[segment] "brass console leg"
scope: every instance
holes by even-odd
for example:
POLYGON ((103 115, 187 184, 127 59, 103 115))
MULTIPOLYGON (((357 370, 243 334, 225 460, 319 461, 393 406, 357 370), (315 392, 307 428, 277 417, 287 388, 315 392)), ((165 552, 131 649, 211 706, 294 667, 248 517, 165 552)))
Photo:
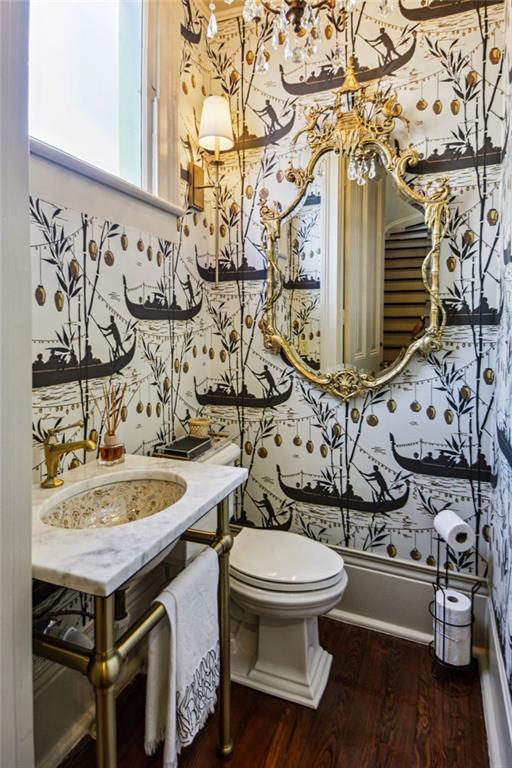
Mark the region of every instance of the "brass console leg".
POLYGON ((115 682, 119 675, 121 667, 121 659, 114 646, 114 596, 104 597, 95 597, 95 649, 88 670, 88 677, 95 690, 97 739, 96 746, 98 768, 117 768, 116 704, 115 699, 115 682))
MULTIPOLYGON (((219 592, 218 596, 219 612, 220 656, 219 721, 219 753, 225 757, 231 754, 233 747, 231 736, 230 713, 230 687, 231 683, 230 652, 230 608, 229 603, 230 593, 229 570, 229 551, 232 545, 232 540, 219 558, 219 592)), ((218 504, 217 512, 218 516, 217 529, 217 536, 229 536, 229 509, 228 498, 218 504)))

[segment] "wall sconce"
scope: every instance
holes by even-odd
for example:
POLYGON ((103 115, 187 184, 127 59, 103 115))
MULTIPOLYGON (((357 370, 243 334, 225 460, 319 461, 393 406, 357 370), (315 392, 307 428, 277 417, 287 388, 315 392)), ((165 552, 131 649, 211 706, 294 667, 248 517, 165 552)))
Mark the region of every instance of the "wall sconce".
MULTIPOLYGON (((190 194, 189 203, 194 207, 198 207, 197 203, 201 201, 200 190, 212 187, 215 191, 215 287, 218 287, 219 279, 219 172, 221 163, 220 152, 231 149, 234 145, 233 132, 228 100, 220 96, 209 96, 204 101, 201 116, 198 143, 204 149, 214 154, 210 161, 215 165, 215 185, 206 185, 202 183, 204 179, 202 168, 192 163, 189 167, 190 194)), ((202 200, 204 207, 204 196, 202 200)))

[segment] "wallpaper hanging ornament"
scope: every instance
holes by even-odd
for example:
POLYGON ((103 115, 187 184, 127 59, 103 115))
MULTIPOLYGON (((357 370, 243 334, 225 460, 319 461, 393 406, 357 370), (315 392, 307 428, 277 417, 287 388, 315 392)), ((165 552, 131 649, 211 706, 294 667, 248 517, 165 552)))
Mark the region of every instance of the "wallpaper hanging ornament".
POLYGON ((320 449, 320 453, 323 458, 327 458, 329 452, 328 447, 326 444, 321 444, 320 449))
POLYGON ((39 284, 36 289, 35 292, 35 297, 36 301, 39 306, 43 306, 45 304, 46 298, 46 291, 43 285, 39 284))
POLYGON ((226 350, 222 349, 219 354, 220 359, 223 363, 226 362, 227 356, 226 350))
POLYGON ((276 174, 276 178, 278 182, 278 183, 282 183, 282 182, 284 179, 284 171, 280 169, 279 169, 276 174))
POLYGON ((435 406, 432 404, 427 407, 426 412, 427 416, 430 420, 434 420, 436 416, 436 410, 435 406))
POLYGON ((268 456, 268 452, 266 448, 263 446, 261 446, 258 450, 258 456, 261 458, 265 458, 268 456))
POLYGON ((276 434, 274 438, 274 441, 277 447, 281 446, 283 441, 280 433, 276 433, 276 434))
POLYGON ((302 444, 302 439, 298 433, 294 436, 293 440, 293 444, 297 447, 300 447, 302 444))
POLYGON ((206 344, 204 344, 202 348, 202 352, 205 356, 208 352, 208 348, 206 344))
POLYGON ((129 242, 128 237, 124 231, 120 239, 122 250, 125 251, 127 250, 129 242))
POLYGON ((192 349, 192 354, 194 358, 197 358, 197 347, 195 344, 192 349))
POLYGON ((215 354, 214 349, 210 347, 209 351, 208 352, 210 360, 213 360, 215 356, 215 354))
POLYGON ((163 262, 163 255, 161 251, 159 250, 158 250, 156 255, 156 259, 158 267, 161 267, 163 262))
POLYGON ((188 95, 188 87, 185 81, 182 81, 182 90, 184 94, 184 95, 188 95))
POLYGON ((333 29, 332 25, 328 24, 327 24, 324 31, 325 37, 328 41, 329 40, 332 38, 333 34, 333 29))
POLYGON ((415 399, 410 405, 410 408, 413 412, 418 413, 421 411, 422 407, 419 401, 415 399))
POLYGON ((482 531, 482 535, 485 541, 489 543, 491 539, 491 531, 490 526, 486 524, 486 525, 483 526, 482 531))
POLYGON ((395 558, 397 554, 397 549, 395 545, 391 542, 387 545, 387 553, 390 558, 395 558))
POLYGON ((195 89, 197 83, 195 74, 192 74, 191 77, 191 83, 193 88, 195 89))
POLYGON ((189 369, 189 364, 186 360, 183 364, 183 365, 182 369, 184 373, 188 373, 189 369))
POLYGON ((351 409, 351 411, 350 415, 353 422, 354 423, 358 423, 360 419, 360 411, 356 408, 355 407, 351 409))
POLYGON ((98 254, 98 249, 97 244, 94 239, 89 240, 88 248, 88 252, 90 257, 92 261, 96 261, 98 254))
POLYGON ((447 408, 444 412, 444 417, 447 424, 452 424, 454 419, 454 414, 452 410, 448 409, 447 408))
POLYGON ((428 105, 428 103, 423 96, 423 81, 421 84, 420 95, 420 99, 416 102, 416 107, 419 111, 423 111, 427 109, 428 105))
POLYGON ((144 242, 142 239, 142 237, 140 237, 137 243, 137 250, 138 248, 139 252, 143 252, 145 248, 144 242))
POLYGON ((379 422, 378 418, 375 414, 371 413, 367 416, 366 420, 368 425, 372 427, 373 427, 377 426, 379 422))
POLYGON ((184 235, 185 237, 189 237, 190 233, 190 228, 188 224, 185 224, 184 229, 184 235))
POLYGON ((144 406, 141 400, 139 400, 136 407, 136 411, 138 414, 142 414, 144 410, 144 406))
POLYGON ((432 567, 433 567, 436 565, 436 561, 435 557, 431 554, 427 556, 426 560, 426 564, 432 567))
POLYGON ((57 290, 54 295, 54 301, 57 311, 61 312, 63 310, 65 301, 64 295, 62 291, 61 290, 57 290))
POLYGON ((396 401, 392 398, 390 398, 387 402, 387 408, 390 413, 394 413, 397 409, 397 405, 396 401))
POLYGON ((174 369, 176 373, 178 373, 180 369, 180 362, 178 358, 175 358, 174 363, 174 369))
POLYGON ((227 234, 227 228, 225 224, 223 222, 220 226, 219 230, 221 237, 225 238, 227 234))
POLYGON ((466 385, 464 385, 460 388, 459 393, 461 398, 466 401, 470 399, 472 393, 470 387, 466 385))
POLYGON ((79 277, 80 273, 80 265, 76 257, 75 258, 74 256, 69 265, 69 271, 71 276, 76 279, 79 277))
POLYGON ((314 446, 315 448, 313 441, 310 439, 309 439, 306 444, 306 449, 309 454, 312 454, 314 451, 314 446))
POLYGON ((161 416, 161 406, 160 402, 157 402, 155 410, 158 418, 161 416))
POLYGON ((446 264, 447 264, 447 268, 449 272, 454 272, 457 266, 457 259, 454 255, 450 255, 447 259, 446 264))
POLYGON ((115 260, 113 252, 109 249, 107 249, 104 254, 104 260, 105 262, 109 267, 113 265, 115 260))
POLYGON ((450 103, 450 108, 453 115, 458 115, 460 110, 460 101, 457 99, 453 99, 450 103))
POLYGON ((167 392, 170 390, 171 386, 171 382, 169 378, 169 377, 166 376, 163 383, 164 391, 167 392))
POLYGON ((486 384, 491 385, 493 384, 495 379, 495 375, 493 369, 489 367, 488 367, 484 370, 483 374, 483 378, 486 384))
POLYGON ((251 455, 253 451, 253 447, 251 442, 249 440, 245 442, 244 448, 247 455, 251 455))
POLYGON ((122 422, 126 422, 128 415, 128 409, 126 405, 123 405, 121 409, 121 420, 122 422))
POLYGON ((478 80, 478 74, 475 70, 471 69, 468 73, 466 77, 466 81, 468 86, 473 87, 477 84, 478 80))
POLYGON ((340 424, 339 423, 335 423, 332 429, 332 432, 335 437, 340 437, 342 433, 342 428, 340 424))
POLYGON ((246 54, 246 62, 250 67, 254 62, 254 53, 252 50, 248 50, 246 54))
POLYGON ((249 184, 246 188, 246 193, 245 191, 246 197, 251 200, 254 194, 254 188, 250 185, 249 184))
POLYGON ((487 220, 489 224, 489 225, 494 226, 496 225, 499 219, 499 214, 496 208, 490 208, 487 214, 487 220))
POLYGON ((463 240, 467 247, 468 246, 472 245, 475 241, 476 239, 476 235, 474 231, 470 229, 468 229, 464 232, 463 236, 463 240))
POLYGON ((150 418, 152 414, 152 406, 151 402, 148 402, 146 408, 146 414, 148 418, 150 418))
POLYGON ((150 261, 151 263, 153 256, 153 250, 151 244, 150 244, 147 249, 147 253, 146 251, 148 261, 150 261))
POLYGON ((440 99, 436 99, 433 104, 433 112, 437 115, 441 114, 443 107, 442 101, 440 99))
POLYGON ((489 54, 489 58, 491 63, 495 65, 499 63, 501 59, 502 55, 501 51, 498 47, 494 46, 491 50, 489 54))
POLYGON ((252 316, 251 315, 247 315, 245 319, 245 324, 248 329, 251 329, 253 325, 254 321, 252 316))

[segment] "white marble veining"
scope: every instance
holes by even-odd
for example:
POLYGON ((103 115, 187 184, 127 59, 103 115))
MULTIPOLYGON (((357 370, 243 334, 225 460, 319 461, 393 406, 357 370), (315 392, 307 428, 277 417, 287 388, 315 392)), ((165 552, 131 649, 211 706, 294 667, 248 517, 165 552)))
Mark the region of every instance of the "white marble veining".
POLYGON ((245 481, 248 473, 246 469, 194 462, 187 462, 128 455, 124 463, 113 467, 101 466, 95 461, 63 474, 64 486, 50 490, 33 485, 32 540, 32 573, 34 578, 99 596, 109 595, 165 550, 188 528, 245 481), (148 478, 167 480, 186 484, 186 490, 183 496, 167 508, 156 514, 112 527, 75 529, 65 529, 45 524, 42 519, 54 505, 59 504, 81 492, 105 484, 148 478))

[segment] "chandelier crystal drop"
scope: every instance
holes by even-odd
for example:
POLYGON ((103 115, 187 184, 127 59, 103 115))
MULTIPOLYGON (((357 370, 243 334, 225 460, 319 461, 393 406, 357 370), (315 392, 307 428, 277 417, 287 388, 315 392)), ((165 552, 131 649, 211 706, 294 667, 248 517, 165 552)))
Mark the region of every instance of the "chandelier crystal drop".
MULTIPOLYGON (((271 44, 273 51, 281 48, 285 60, 300 64, 316 55, 319 43, 322 39, 322 30, 325 25, 322 21, 322 15, 331 25, 333 13, 339 17, 345 14, 345 19, 335 23, 338 30, 343 29, 336 24, 346 23, 346 16, 355 10, 357 6, 362 4, 363 0, 245 0, 242 13, 243 20, 247 24, 262 22, 268 23, 267 29, 271 29, 271 44)), ((215 2, 209 3, 210 15, 207 31, 208 38, 213 39, 219 30, 215 12, 215 2)), ((268 52, 256 58, 255 69, 259 74, 268 71, 268 52)), ((379 13, 384 18, 393 10, 393 0, 378 0, 379 13)), ((342 63, 343 57, 340 47, 336 45, 334 58, 342 63)), ((230 5, 234 0, 224 0, 225 5, 230 5)))

